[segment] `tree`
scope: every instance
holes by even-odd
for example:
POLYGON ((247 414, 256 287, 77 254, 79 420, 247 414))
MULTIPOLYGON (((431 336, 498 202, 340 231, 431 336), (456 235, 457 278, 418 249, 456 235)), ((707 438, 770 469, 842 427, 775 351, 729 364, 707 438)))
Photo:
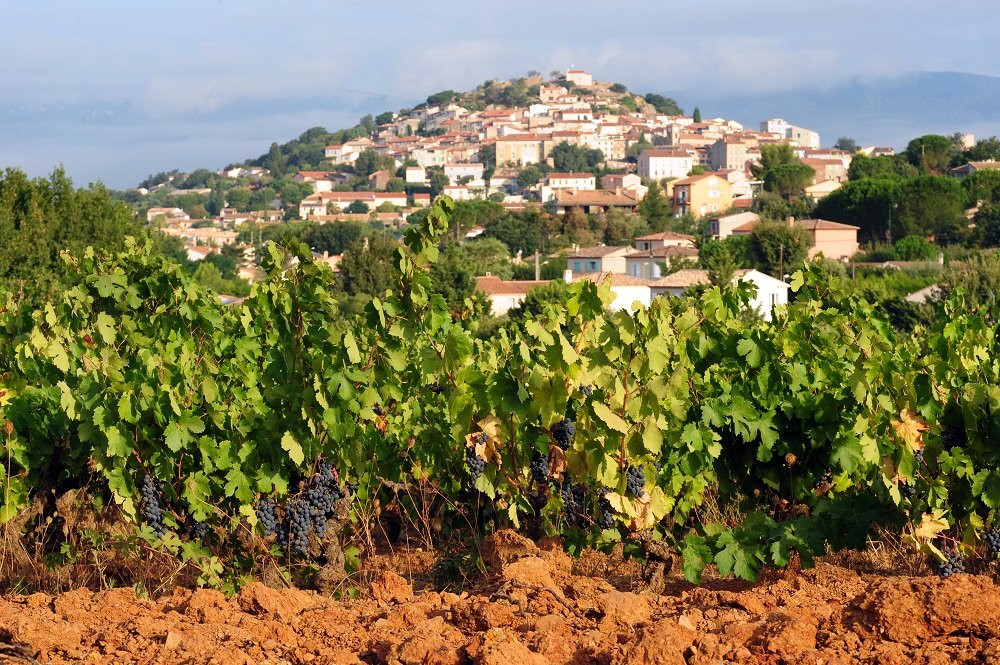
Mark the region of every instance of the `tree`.
POLYGON ((266 165, 274 177, 281 177, 285 172, 288 163, 286 157, 277 143, 273 142, 270 147, 267 158, 266 165))
POLYGON ((368 135, 374 132, 375 128, 376 128, 374 119, 371 114, 367 114, 360 119, 358 125, 359 128, 363 129, 364 133, 368 135))
POLYGON ((644 98, 646 102, 653 106, 657 113, 663 115, 683 115, 683 112, 675 100, 655 93, 647 93, 644 98))
POLYGON ((637 105, 634 98, 630 96, 623 96, 620 101, 621 106, 627 110, 633 113, 637 112, 637 105))
POLYGON ((396 170, 395 161, 391 156, 382 155, 371 149, 366 149, 359 154, 354 165, 355 173, 359 176, 366 177, 380 170, 385 170, 393 174, 396 170))
POLYGON ((465 252, 459 247, 452 245, 430 266, 430 279, 434 293, 442 296, 453 314, 457 314, 463 310, 466 299, 471 297, 476 293, 477 283, 473 267, 467 259, 465 252))
POLYGON ((432 196, 438 196, 450 183, 449 178, 439 169, 432 170, 428 169, 427 174, 429 188, 431 189, 432 196))
POLYGON ((919 174, 918 169, 909 163, 903 155, 888 156, 882 155, 874 157, 869 157, 862 154, 856 154, 852 159, 848 172, 848 178, 853 181, 865 178, 883 178, 890 177, 905 178, 914 177, 919 174))
POLYGON ((844 136, 840 136, 834 146, 834 148, 853 153, 857 152, 858 148, 856 141, 852 138, 844 136))
POLYGON ((987 169, 975 172, 961 181, 963 187, 967 193, 967 202, 968 206, 974 206, 979 202, 993 203, 1000 202, 1000 170, 987 169))
POLYGON ((937 256, 938 252, 937 248, 924 237, 915 235, 910 235, 904 237, 895 243, 893 250, 894 257, 898 260, 907 261, 930 260, 937 256))
POLYGON ((890 233, 889 226, 890 219, 894 217, 893 211, 899 200, 899 191, 904 181, 896 176, 891 177, 867 178, 848 181, 818 203, 815 212, 816 217, 853 225, 860 227, 858 236, 860 242, 866 243, 886 241, 890 236, 901 237, 905 234, 898 228, 890 233))
POLYGON ((542 179, 542 173, 535 165, 529 164, 519 172, 516 181, 518 185, 521 189, 528 189, 536 185, 542 179))
POLYGON ((428 105, 437 106, 448 103, 455 99, 458 95, 458 93, 452 90, 448 89, 428 96, 426 100, 428 105))
POLYGON ((387 111, 376 115, 374 121, 377 126, 385 125, 393 121, 395 117, 395 113, 391 111, 387 111))
POLYGON ((362 201, 358 200, 353 200, 344 210, 344 212, 350 214, 363 214, 367 213, 371 210, 368 205, 362 201))
POLYGON ((698 123, 702 123, 702 115, 699 107, 695 107, 692 116, 693 122, 698 123))
POLYGON ((810 243, 809 233, 799 225, 790 226, 781 222, 761 221, 755 225, 748 238, 748 252, 757 269, 783 280, 782 272, 786 273, 794 271, 806 260, 810 243))
POLYGON ((382 232, 369 237, 367 246, 360 240, 351 243, 345 250, 339 266, 339 280, 344 291, 351 295, 382 296, 393 284, 393 261, 397 244, 391 237, 382 232))
POLYGON ((351 244, 360 243, 364 233, 364 227, 360 224, 349 222, 339 222, 326 224, 313 225, 302 235, 302 240, 315 251, 320 253, 327 252, 332 255, 342 254, 351 244))
POLYGON ((563 141, 555 146, 550 153, 550 157, 553 161, 555 170, 561 172, 594 172, 598 170, 600 165, 604 160, 604 156, 601 150, 586 148, 563 141))
POLYGON ((761 156, 760 163, 751 167, 755 176, 764 181, 764 189, 781 195, 789 204, 793 197, 801 195, 804 189, 811 181, 815 174, 814 170, 810 167, 801 163, 787 143, 761 146, 761 156))
POLYGON ((982 247, 995 247, 1000 246, 1000 205, 989 204, 980 208, 975 217, 979 239, 982 247))
POLYGON ((977 141, 975 145, 961 154, 960 162, 965 163, 969 161, 1000 161, 1000 140, 995 136, 977 141))
POLYGON ((658 183, 654 180, 650 185, 645 197, 640 202, 638 206, 639 213, 652 231, 659 231, 664 229, 670 216, 671 211, 666 199, 662 192, 658 183))
POLYGON ((480 148, 477 154, 478 161, 484 165, 484 178, 489 178, 496 166, 496 144, 491 144, 480 148))
POLYGON ((613 208, 604 214, 604 242, 608 245, 631 245, 635 237, 648 232, 649 227, 645 220, 639 215, 613 208))
POLYGON ((192 276, 201 285, 217 293, 224 293, 225 282, 217 266, 210 262, 204 260, 199 262, 192 276))
POLYGON ((626 93, 628 91, 627 87, 623 84, 619 83, 613 83, 610 87, 610 91, 620 94, 626 93))
POLYGON ((242 187, 234 187, 224 194, 229 207, 239 210, 247 210, 250 204, 251 192, 249 189, 242 187))
POLYGON ((913 139, 908 143, 905 153, 909 162, 920 169, 922 173, 940 174, 946 172, 956 152, 955 145, 949 137, 938 135, 930 134, 913 139))
POLYGON ((966 193, 959 182, 951 177, 928 175, 923 175, 903 182, 900 187, 898 209, 893 215, 893 236, 914 235, 928 236, 934 234, 939 243, 964 240, 966 225, 964 215, 966 193))
POLYGON ((135 213, 125 204, 115 200, 102 185, 93 185, 78 190, 62 169, 57 169, 47 178, 29 179, 25 173, 14 168, 0 172, 0 287, 9 290, 16 298, 19 294, 26 303, 35 305, 57 296, 79 278, 60 257, 61 250, 80 257, 88 246, 100 251, 122 251, 128 235, 144 241, 147 231, 137 222, 135 213))
POLYGON ((736 270, 741 267, 741 257, 736 254, 734 246, 722 240, 707 238, 698 244, 699 255, 698 260, 700 267, 708 271, 709 280, 713 285, 718 286, 729 284, 732 280, 736 270))

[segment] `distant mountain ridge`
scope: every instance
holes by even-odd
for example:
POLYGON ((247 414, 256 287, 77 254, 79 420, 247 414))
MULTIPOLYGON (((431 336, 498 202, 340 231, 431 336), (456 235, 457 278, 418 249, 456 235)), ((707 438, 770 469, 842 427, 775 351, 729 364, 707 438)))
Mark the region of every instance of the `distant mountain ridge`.
POLYGON ((841 136, 849 136, 866 145, 891 145, 901 149, 910 138, 927 133, 952 134, 956 132, 974 132, 979 139, 1000 133, 1000 77, 958 72, 911 72, 891 77, 855 77, 832 86, 804 86, 776 92, 733 95, 687 91, 666 93, 675 98, 689 112, 697 105, 705 117, 723 117, 735 119, 754 129, 765 118, 782 117, 795 124, 820 132, 824 145, 831 145, 841 136))

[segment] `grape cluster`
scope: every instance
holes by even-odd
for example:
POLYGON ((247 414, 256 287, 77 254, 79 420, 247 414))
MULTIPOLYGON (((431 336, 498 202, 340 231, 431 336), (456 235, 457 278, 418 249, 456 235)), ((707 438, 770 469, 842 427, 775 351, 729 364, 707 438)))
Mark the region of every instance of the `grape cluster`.
POLYGON ((590 385, 584 385, 580 387, 580 392, 585 396, 591 396, 594 388, 590 385))
MULTIPOLYGON (((476 452, 475 446, 468 446, 466 449, 466 463, 472 480, 475 481, 482 473, 486 465, 485 460, 480 457, 476 452)), ((478 443, 485 442, 485 435, 481 434, 476 436, 474 440, 478 443)))
POLYGON ((614 527, 614 518, 615 514, 614 510, 606 496, 602 496, 598 501, 598 506, 599 516, 598 523, 602 529, 610 529, 614 527))
POLYGON ((567 478, 559 486, 560 496, 564 504, 564 511, 567 517, 570 522, 579 522, 582 516, 582 510, 585 502, 586 494, 586 490, 585 486, 579 484, 574 486, 567 478))
POLYGON ((572 444, 573 439, 575 435, 576 429, 574 422, 568 418, 564 418, 552 428, 552 434, 557 444, 562 450, 567 450, 572 444))
POLYGON ((141 508, 143 519, 158 537, 163 537, 167 531, 163 520, 164 514, 164 505, 159 488, 154 480, 149 474, 145 474, 140 485, 141 508))
POLYGON ((272 498, 268 497, 258 501, 255 511, 258 520, 265 536, 270 536, 278 533, 278 529, 279 523, 276 503, 272 498))
POLYGON ((944 562, 934 561, 934 567, 935 571, 940 577, 945 578, 949 577, 954 574, 965 572, 963 555, 956 549, 945 548, 943 552, 946 558, 944 562))
POLYGON ((286 516, 288 539, 288 545, 291 551, 306 555, 308 543, 308 536, 312 523, 312 513, 309 505, 303 501, 293 501, 286 507, 286 516))
POLYGON ((947 447, 962 446, 968 441, 964 427, 960 425, 949 425, 943 428, 941 436, 942 441, 947 447))
POLYGON ((924 453, 924 449, 919 450, 915 451, 914 455, 916 462, 920 465, 925 465, 924 453))
POLYGON ((534 480, 539 484, 543 484, 547 480, 549 469, 549 462, 550 455, 546 454, 543 455, 537 448, 533 453, 530 463, 530 472, 534 480))
POLYGON ((902 496, 907 499, 911 499, 915 496, 916 490, 913 484, 907 483, 902 483, 899 485, 899 489, 902 496))
POLYGON ((992 561, 1000 558, 1000 531, 995 528, 991 528, 985 532, 983 540, 987 550, 988 559, 992 561))
POLYGON ((628 467, 626 474, 626 492, 637 498, 642 496, 645 491, 645 479, 643 471, 640 466, 633 465, 628 467))
POLYGON ((440 394, 444 389, 436 382, 429 385, 429 389, 432 394, 440 394))
POLYGON ((358 485, 355 481, 346 483, 346 488, 350 496, 356 496, 358 489, 358 485))
POLYGON ((832 483, 833 479, 833 473, 832 469, 828 468, 824 470, 824 474, 817 479, 814 484, 814 490, 820 490, 826 486, 832 483))
POLYGON ((316 472, 311 479, 305 494, 305 502, 309 509, 313 521, 312 525, 318 538, 322 539, 325 534, 328 519, 332 515, 335 502, 344 496, 334 475, 332 465, 325 460, 320 460, 316 472))
POLYGON ((203 541, 208 534, 208 522, 196 522, 192 530, 191 534, 193 539, 199 541, 203 541))

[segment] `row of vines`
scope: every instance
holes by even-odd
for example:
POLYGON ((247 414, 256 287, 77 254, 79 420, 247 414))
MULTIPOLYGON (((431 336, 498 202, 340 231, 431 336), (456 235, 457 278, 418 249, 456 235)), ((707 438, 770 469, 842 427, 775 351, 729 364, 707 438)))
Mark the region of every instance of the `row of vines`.
POLYGON ((699 298, 662 298, 634 313, 608 313, 609 290, 584 280, 571 286, 569 302, 479 340, 473 311, 453 313, 431 289, 429 270, 452 209, 442 198, 420 225, 409 230, 397 255, 397 286, 355 318, 340 313, 328 268, 313 263, 307 247, 271 248, 263 263, 269 274, 242 303, 226 306, 142 245, 118 255, 65 257, 79 276, 78 285, 38 312, 0 303, 1 522, 11 521, 42 488, 69 487, 98 478, 145 538, 204 560, 210 584, 243 565, 239 556, 218 558, 197 543, 208 527, 243 543, 248 534, 275 537, 273 552, 290 560, 309 557, 308 539, 321 537, 336 502, 377 497, 393 488, 432 488, 436 501, 429 519, 440 529, 531 528, 562 536, 569 550, 620 543, 639 556, 654 541, 681 553, 684 574, 695 582, 710 563, 722 573, 753 579, 765 564, 786 565, 795 552, 805 561, 830 549, 863 546, 874 525, 887 526, 941 561, 1000 542, 1000 373, 995 322, 987 312, 965 311, 959 294, 948 303, 934 329, 901 335, 867 302, 845 295, 837 279, 810 265, 793 276, 794 302, 768 323, 744 315, 750 287, 712 288, 699 298), (734 524, 704 509, 709 501, 740 517, 734 524), (469 519, 470 505, 489 506, 488 521, 469 519))

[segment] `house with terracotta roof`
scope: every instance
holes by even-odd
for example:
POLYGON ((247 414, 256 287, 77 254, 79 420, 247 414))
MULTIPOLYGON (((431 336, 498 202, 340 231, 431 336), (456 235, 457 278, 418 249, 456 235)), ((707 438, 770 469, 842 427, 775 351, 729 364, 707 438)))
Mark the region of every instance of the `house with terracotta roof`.
POLYGON ((545 146, 546 136, 537 134, 513 134, 504 136, 498 136, 496 142, 496 161, 497 165, 515 164, 520 166, 543 162, 546 156, 545 146))
POLYGON ((725 211, 731 208, 733 199, 731 183, 726 179, 712 172, 708 172, 671 182, 674 212, 678 217, 689 213, 697 217, 701 217, 725 211))
MULTIPOLYGON (((810 241, 808 256, 811 259, 820 254, 829 259, 839 260, 853 256, 859 249, 857 235, 860 227, 827 220, 815 219, 796 220, 790 216, 786 223, 798 225, 809 233, 810 241)), ((749 235, 759 220, 751 220, 730 230, 731 235, 749 235)))
MULTIPOLYGON (((740 269, 734 273, 733 282, 743 282, 752 283, 756 288, 756 294, 750 301, 750 306, 766 320, 771 320, 775 308, 787 304, 790 287, 786 283, 755 270, 740 269)), ((710 285, 710 280, 706 269, 683 269, 655 281, 651 285, 652 296, 669 295, 680 297, 691 287, 710 285)))
POLYGON ((557 190, 587 191, 594 191, 596 188, 596 178, 594 174, 585 172, 579 173, 566 173, 552 172, 547 175, 544 183, 541 188, 540 197, 542 201, 549 201, 553 199, 557 190))
POLYGON ((1000 170, 1000 161, 988 160, 984 161, 971 161, 955 168, 951 169, 951 174, 958 179, 962 179, 982 170, 1000 170))
POLYGON ((684 247, 695 248, 695 237, 690 235, 678 233, 670 231, 661 231, 639 236, 634 239, 635 249, 640 251, 668 247, 684 247))
POLYGON ((557 213, 562 214, 573 208, 579 208, 590 214, 602 214, 613 208, 624 210, 634 211, 638 205, 638 199, 625 192, 615 192, 604 190, 578 191, 564 189, 555 191, 555 204, 557 213))
POLYGON ((634 251, 631 247, 623 246, 609 246, 601 245, 595 247, 576 249, 567 256, 567 267, 575 273, 609 273, 626 274, 625 256, 634 251))
POLYGON ((722 240, 732 235, 734 230, 748 224, 752 227, 759 219, 759 214, 747 211, 720 216, 710 219, 709 224, 709 232, 712 237, 722 240))
POLYGON ((601 181, 602 189, 619 193, 626 193, 640 201, 642 200, 648 191, 648 187, 643 185, 640 177, 634 173, 627 173, 623 174, 610 174, 603 176, 601 181))
POLYGON ((694 158, 689 151, 680 149, 650 149, 642 152, 638 159, 638 174, 642 177, 654 180, 662 180, 668 178, 685 178, 692 169, 695 162, 694 158))
POLYGON ((489 274, 477 277, 477 289, 485 294, 491 303, 491 312, 495 317, 504 315, 521 304, 532 289, 549 284, 549 282, 544 280, 537 281, 531 280, 504 280, 489 274))
POLYGON ((699 254, 697 249, 688 245, 661 245, 640 250, 636 249, 625 256, 626 266, 626 274, 632 277, 651 279, 659 279, 663 272, 661 265, 669 269, 672 262, 680 259, 691 260, 697 260, 699 254))

